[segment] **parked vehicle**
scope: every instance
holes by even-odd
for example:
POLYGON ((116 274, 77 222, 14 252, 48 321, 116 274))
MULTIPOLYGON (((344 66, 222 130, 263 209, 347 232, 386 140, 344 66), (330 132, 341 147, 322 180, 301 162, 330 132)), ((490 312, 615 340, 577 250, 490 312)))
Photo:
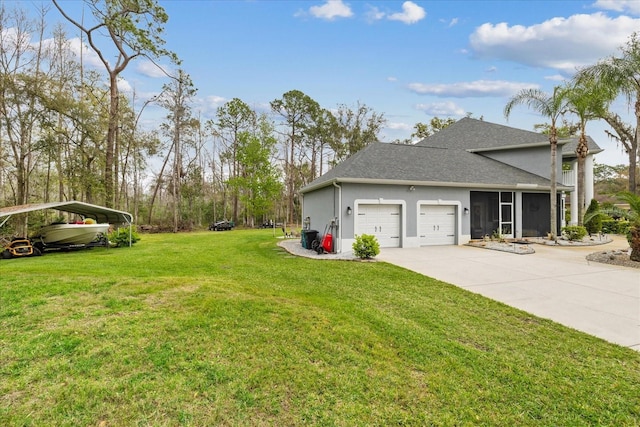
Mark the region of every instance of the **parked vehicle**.
POLYGON ((234 228, 234 223, 231 221, 224 220, 222 221, 214 222, 209 225, 209 230, 214 231, 221 231, 230 230, 234 228))

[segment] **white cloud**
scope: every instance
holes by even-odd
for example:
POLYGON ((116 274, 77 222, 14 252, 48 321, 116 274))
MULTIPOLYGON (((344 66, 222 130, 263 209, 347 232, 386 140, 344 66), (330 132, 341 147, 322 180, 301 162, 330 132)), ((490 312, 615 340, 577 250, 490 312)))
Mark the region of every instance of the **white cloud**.
POLYGON ((545 80, 554 81, 564 81, 568 79, 564 76, 559 74, 554 74, 556 75, 545 76, 544 78, 545 80))
POLYGON ((173 75, 174 71, 171 67, 161 65, 159 66, 150 61, 146 60, 141 60, 137 62, 136 70, 141 74, 148 77, 155 78, 165 78, 169 75, 173 75))
POLYGON ((392 82, 396 82, 398 79, 397 78, 393 76, 389 76, 388 78, 387 76, 387 81, 392 82))
POLYGON ((410 125, 405 123, 399 122, 390 122, 385 126, 387 129, 394 130, 399 130, 404 131, 413 129, 413 126, 410 125))
POLYGON ((368 6, 368 9, 365 15, 366 17, 367 22, 371 22, 378 21, 384 18, 385 17, 385 13, 380 11, 377 7, 372 6, 368 6))
POLYGON ((411 1, 405 1, 402 6, 403 11, 401 12, 390 14, 388 17, 389 20, 393 20, 402 22, 406 24, 413 24, 425 18, 426 17, 426 13, 424 9, 411 1))
POLYGON ((530 88, 539 88, 538 84, 512 82, 497 80, 479 80, 471 82, 461 82, 446 84, 434 84, 414 83, 408 84, 408 89, 413 92, 422 95, 431 95, 441 97, 455 97, 459 98, 468 97, 499 97, 510 96, 523 89, 530 88))
POLYGON ((130 83, 125 79, 121 77, 117 77, 117 86, 119 91, 123 93, 130 93, 134 90, 133 89, 130 83))
POLYGON ((205 97, 205 103, 211 108, 217 108, 223 105, 227 100, 226 98, 214 95, 209 96, 205 97))
POLYGON ((462 116, 466 115, 466 111, 455 103, 450 101, 445 102, 425 104, 418 104, 414 107, 418 110, 423 111, 427 114, 431 116, 462 116))
POLYGON ((453 18, 448 22, 447 27, 451 28, 452 27, 458 24, 459 20, 459 18, 453 18))
POLYGON ((630 34, 640 28, 640 19, 635 19, 625 16, 611 18, 602 13, 595 13, 590 15, 580 14, 565 18, 558 17, 530 26, 515 25, 511 26, 505 22, 496 24, 486 23, 477 28, 470 38, 470 43, 475 55, 480 58, 495 58, 513 61, 535 67, 552 68, 571 75, 578 67, 590 65, 605 57, 615 54, 619 47, 625 44, 630 34))
POLYGON ((337 18, 350 18, 353 14, 350 7, 341 0, 327 0, 326 3, 321 6, 314 6, 310 7, 309 12, 314 17, 321 19, 329 20, 333 20, 337 18))
POLYGON ((97 68, 104 69, 104 65, 96 53, 87 45, 81 42, 81 38, 72 38, 68 41, 70 50, 76 55, 78 59, 82 58, 83 63, 97 68))
POLYGON ((593 8, 594 7, 606 10, 612 10, 618 12, 626 12, 631 13, 636 15, 640 15, 640 2, 636 0, 598 0, 593 4, 593 8))

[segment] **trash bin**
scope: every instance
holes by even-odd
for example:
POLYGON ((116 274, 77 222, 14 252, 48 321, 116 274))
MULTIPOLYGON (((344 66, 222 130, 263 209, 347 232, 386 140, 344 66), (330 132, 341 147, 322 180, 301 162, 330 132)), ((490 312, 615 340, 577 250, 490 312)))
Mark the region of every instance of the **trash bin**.
POLYGON ((312 249, 312 242, 317 238, 318 232, 317 230, 305 230, 300 234, 302 235, 301 239, 302 247, 306 249, 312 249))

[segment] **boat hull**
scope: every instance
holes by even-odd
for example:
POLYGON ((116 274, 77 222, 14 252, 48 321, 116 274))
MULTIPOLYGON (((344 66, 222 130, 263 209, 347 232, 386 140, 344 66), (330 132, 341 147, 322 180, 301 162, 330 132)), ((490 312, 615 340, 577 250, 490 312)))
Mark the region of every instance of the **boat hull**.
POLYGON ((95 240, 100 233, 107 233, 110 225, 107 222, 102 224, 54 224, 47 226, 41 228, 37 236, 43 243, 48 244, 78 245, 87 244, 95 240))

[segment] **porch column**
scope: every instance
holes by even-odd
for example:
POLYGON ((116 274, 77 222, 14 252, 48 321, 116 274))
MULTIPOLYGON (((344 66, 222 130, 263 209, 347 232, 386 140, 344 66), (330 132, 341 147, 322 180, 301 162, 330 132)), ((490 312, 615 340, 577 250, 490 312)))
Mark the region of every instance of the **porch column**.
POLYGON ((573 190, 570 194, 570 210, 571 214, 570 225, 578 225, 578 197, 577 190, 578 180, 577 161, 573 161, 571 164, 572 175, 571 177, 573 182, 570 184, 573 186, 573 190))
POLYGON ((585 210, 590 205, 591 201, 594 197, 594 185, 593 162, 593 155, 588 155, 585 160, 585 210))

